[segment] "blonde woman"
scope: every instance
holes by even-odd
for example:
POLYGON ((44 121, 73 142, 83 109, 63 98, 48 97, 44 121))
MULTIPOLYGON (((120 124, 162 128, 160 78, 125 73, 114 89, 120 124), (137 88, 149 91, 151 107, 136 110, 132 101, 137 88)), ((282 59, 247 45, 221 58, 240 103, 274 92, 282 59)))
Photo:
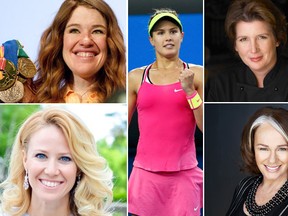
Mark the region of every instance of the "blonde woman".
POLYGON ((1 197, 1 205, 2 215, 9 216, 35 215, 42 216, 60 215, 63 216, 80 216, 109 215, 108 207, 112 200, 112 172, 108 166, 106 160, 99 155, 95 147, 94 137, 82 123, 70 113, 64 110, 56 108, 49 108, 31 115, 23 124, 19 130, 12 151, 8 178, 0 185, 3 190, 1 197))

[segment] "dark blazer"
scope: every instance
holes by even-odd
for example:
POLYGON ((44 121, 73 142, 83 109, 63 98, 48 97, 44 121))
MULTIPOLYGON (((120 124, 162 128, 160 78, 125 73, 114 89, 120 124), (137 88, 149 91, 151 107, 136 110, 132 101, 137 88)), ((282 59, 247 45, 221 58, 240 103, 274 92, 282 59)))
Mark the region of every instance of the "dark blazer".
MULTIPOLYGON (((241 180, 235 190, 232 200, 231 204, 227 213, 226 212, 226 216, 241 216, 245 215, 243 211, 243 206, 248 194, 248 193, 252 186, 254 182, 258 177, 258 176, 251 176, 245 178, 241 180)), ((287 216, 288 214, 288 198, 286 198, 286 200, 279 205, 273 208, 266 216, 287 216)))
POLYGON ((288 59, 283 57, 284 58, 279 59, 274 67, 266 76, 264 80, 264 88, 258 88, 256 78, 253 73, 245 64, 241 62, 230 68, 226 71, 210 79, 208 79, 206 87, 206 101, 209 102, 281 102, 288 101, 288 59))

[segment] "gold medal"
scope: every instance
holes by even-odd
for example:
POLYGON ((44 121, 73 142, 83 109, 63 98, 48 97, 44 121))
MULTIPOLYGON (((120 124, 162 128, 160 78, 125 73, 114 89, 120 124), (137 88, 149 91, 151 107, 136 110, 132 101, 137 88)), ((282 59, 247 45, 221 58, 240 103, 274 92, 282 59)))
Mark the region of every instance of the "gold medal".
POLYGON ((18 58, 18 71, 23 77, 28 78, 33 78, 36 73, 36 68, 32 61, 28 58, 20 57, 22 58, 18 58))
POLYGON ((19 101, 23 98, 24 94, 24 86, 21 82, 17 81, 16 81, 14 85, 10 88, 4 91, 0 91, 0 100, 1 100, 6 103, 14 103, 19 101))
POLYGON ((6 59, 6 63, 5 70, 0 72, 2 72, 2 75, 0 81, 0 91, 3 91, 8 89, 13 86, 16 81, 17 76, 17 72, 15 67, 13 63, 11 61, 7 60, 6 59))
POLYGON ((23 77, 18 75, 17 80, 24 84, 27 80, 28 79, 24 78, 23 77))

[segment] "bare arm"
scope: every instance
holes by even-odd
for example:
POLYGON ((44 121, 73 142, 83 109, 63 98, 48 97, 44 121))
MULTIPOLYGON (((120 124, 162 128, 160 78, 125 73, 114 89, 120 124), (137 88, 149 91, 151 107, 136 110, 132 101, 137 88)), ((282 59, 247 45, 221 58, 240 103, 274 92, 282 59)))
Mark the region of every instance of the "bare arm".
POLYGON ((136 104, 138 91, 140 87, 142 76, 143 70, 141 69, 136 69, 128 73, 128 124, 129 122, 129 125, 136 107, 136 104))
MULTIPOLYGON (((193 66, 189 69, 185 69, 181 74, 179 78, 182 87, 188 96, 192 95, 195 90, 197 90, 197 91, 203 101, 203 68, 199 66, 193 66)), ((201 106, 196 109, 193 110, 196 121, 196 123, 199 129, 203 132, 203 104, 202 102, 201 106)))

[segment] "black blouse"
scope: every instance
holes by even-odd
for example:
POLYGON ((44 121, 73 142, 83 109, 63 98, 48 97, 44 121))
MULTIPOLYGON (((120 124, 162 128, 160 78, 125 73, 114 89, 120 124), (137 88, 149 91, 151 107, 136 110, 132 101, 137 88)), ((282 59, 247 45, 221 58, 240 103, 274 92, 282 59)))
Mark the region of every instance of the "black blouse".
MULTIPOLYGON (((247 177, 240 181, 240 182, 236 188, 233 196, 231 204, 227 213, 226 212, 226 216, 244 216, 246 215, 243 210, 243 205, 254 182, 258 177, 259 176, 254 176, 252 177, 247 177)), ((266 216, 287 216, 288 214, 288 198, 287 198, 279 205, 274 207, 266 216)))
POLYGON ((276 64, 270 72, 266 76, 264 80, 264 88, 257 87, 257 82, 256 78, 251 70, 244 63, 240 63, 235 65, 226 71, 211 79, 207 81, 206 96, 206 101, 209 102, 281 102, 288 101, 288 59, 284 58, 278 60, 276 64))

